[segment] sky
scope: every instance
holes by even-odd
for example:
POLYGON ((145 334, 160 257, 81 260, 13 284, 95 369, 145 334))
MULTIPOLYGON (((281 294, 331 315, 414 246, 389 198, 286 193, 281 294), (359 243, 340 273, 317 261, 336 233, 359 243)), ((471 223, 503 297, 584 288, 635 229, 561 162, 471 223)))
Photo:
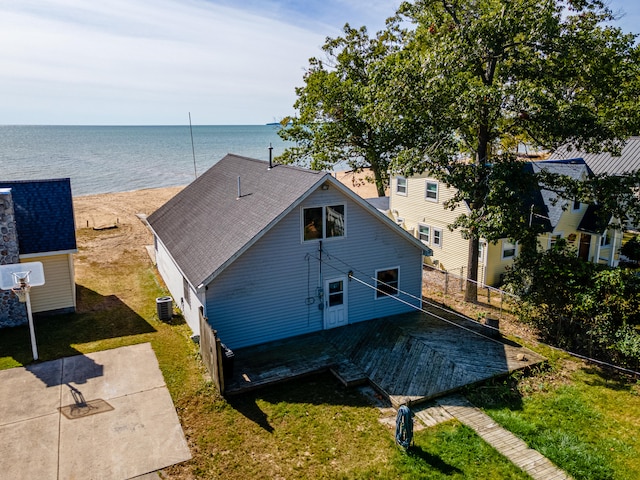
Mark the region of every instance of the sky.
MULTIPOLYGON (((303 84, 303 75, 311 57, 322 57, 321 47, 326 37, 339 36, 345 23, 355 27, 365 25, 371 33, 381 30, 386 18, 393 15, 401 0, 110 0, 98 1, 76 0, 0 0, 0 125, 30 124, 45 125, 186 125, 190 112, 193 124, 208 125, 265 124, 294 114, 295 88, 303 84)), ((640 33, 640 3, 636 0, 609 0, 611 8, 622 15, 617 25, 627 32, 640 33)))

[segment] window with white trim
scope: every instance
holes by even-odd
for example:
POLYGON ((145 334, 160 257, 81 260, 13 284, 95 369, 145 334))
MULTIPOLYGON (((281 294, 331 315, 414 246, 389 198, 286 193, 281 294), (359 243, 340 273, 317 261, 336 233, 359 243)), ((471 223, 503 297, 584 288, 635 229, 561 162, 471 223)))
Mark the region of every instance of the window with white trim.
POLYGON ((600 245, 603 246, 607 246, 611 245, 611 236, 608 230, 604 232, 604 233, 601 237, 600 245))
POLYGON ((303 208, 302 214, 303 230, 303 241, 320 240, 345 236, 345 204, 320 207, 303 208))
POLYGON ((575 199, 574 199, 572 207, 572 211, 576 211, 580 210, 581 206, 581 202, 579 200, 575 199))
POLYGON ((516 244, 512 243, 507 240, 502 240, 502 259, 510 259, 515 257, 516 251, 516 244))
POLYGON ((430 244, 431 242, 430 233, 431 231, 430 226, 423 224, 418 224, 418 236, 421 241, 426 244, 430 244))
POLYGON ((190 306, 191 304, 190 287, 188 282, 184 276, 183 278, 183 298, 186 303, 190 306))
POLYGON ((486 242, 482 241, 479 241, 478 248, 478 258, 480 263, 485 264, 486 264, 486 242))
POLYGON ((401 176, 397 176, 396 179, 396 193, 399 195, 406 196, 408 192, 407 178, 401 176))
POLYGON ((554 234, 550 235, 549 242, 549 249, 553 249, 554 247, 557 243, 562 237, 562 233, 557 233, 559 234, 554 234))
POLYGON ((436 202, 438 201, 438 182, 434 181, 427 180, 426 183, 426 189, 425 196, 426 200, 436 202))
POLYGON ((377 270, 375 273, 376 283, 375 299, 383 298, 386 296, 397 296, 399 288, 399 267, 377 270))
POLYGON ((443 238, 443 231, 442 229, 433 227, 432 230, 432 245, 438 247, 442 248, 443 238))

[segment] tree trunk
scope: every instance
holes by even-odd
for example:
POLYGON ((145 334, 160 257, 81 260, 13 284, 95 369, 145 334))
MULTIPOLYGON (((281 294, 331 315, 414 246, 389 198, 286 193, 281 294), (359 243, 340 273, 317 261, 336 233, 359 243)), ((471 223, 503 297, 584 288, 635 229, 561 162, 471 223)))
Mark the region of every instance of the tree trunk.
POLYGON ((368 162, 370 166, 372 172, 374 176, 374 180, 376 187, 378 197, 382 197, 386 196, 386 179, 382 177, 382 173, 380 166, 378 162, 378 155, 374 153, 369 155, 368 162))
POLYGON ((479 256, 478 257, 479 240, 475 234, 469 240, 467 279, 465 293, 465 301, 470 302, 477 302, 477 283, 479 256))

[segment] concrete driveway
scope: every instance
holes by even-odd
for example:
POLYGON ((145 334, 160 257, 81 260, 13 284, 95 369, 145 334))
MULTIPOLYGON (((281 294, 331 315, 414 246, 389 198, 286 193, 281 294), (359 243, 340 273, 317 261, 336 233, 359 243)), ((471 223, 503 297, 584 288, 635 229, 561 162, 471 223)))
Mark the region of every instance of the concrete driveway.
POLYGON ((119 480, 132 478, 190 459, 191 455, 170 396, 151 346, 147 343, 35 364, 31 366, 0 371, 0 477, 8 479, 82 479, 119 480))

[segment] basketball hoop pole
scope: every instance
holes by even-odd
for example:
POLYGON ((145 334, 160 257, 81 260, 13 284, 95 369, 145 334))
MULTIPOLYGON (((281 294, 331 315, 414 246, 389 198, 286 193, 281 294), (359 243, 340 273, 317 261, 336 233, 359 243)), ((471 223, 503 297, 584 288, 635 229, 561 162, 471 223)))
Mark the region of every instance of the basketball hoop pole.
POLYGON ((31 343, 33 356, 34 361, 38 359, 38 353, 35 335, 35 332, 31 307, 30 300, 30 294, 28 289, 26 292, 26 302, 25 302, 27 310, 28 319, 30 334, 31 343))

